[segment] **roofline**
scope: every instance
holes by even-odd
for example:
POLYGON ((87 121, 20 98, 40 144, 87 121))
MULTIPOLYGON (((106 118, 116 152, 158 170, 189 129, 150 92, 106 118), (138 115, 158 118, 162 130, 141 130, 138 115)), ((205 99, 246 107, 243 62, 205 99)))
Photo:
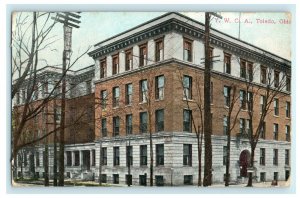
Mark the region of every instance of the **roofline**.
MULTIPOLYGON (((204 24, 180 13, 176 12, 169 12, 167 13, 162 15, 154 18, 139 25, 129 29, 116 35, 115 35, 95 44, 94 47, 96 47, 101 44, 105 42, 115 38, 121 35, 129 32, 137 28, 141 27, 154 21, 162 18, 172 14, 175 14, 179 16, 189 20, 198 24, 204 26, 204 24)), ((237 38, 225 33, 220 31, 213 28, 210 29, 225 36, 226 36, 230 38, 243 43, 260 50, 267 53, 271 54, 271 55, 286 61, 291 63, 291 60, 289 60, 273 53, 269 51, 267 51, 261 48, 247 42, 237 38)), ((91 52, 98 50, 96 49, 88 53, 90 55, 91 52)))

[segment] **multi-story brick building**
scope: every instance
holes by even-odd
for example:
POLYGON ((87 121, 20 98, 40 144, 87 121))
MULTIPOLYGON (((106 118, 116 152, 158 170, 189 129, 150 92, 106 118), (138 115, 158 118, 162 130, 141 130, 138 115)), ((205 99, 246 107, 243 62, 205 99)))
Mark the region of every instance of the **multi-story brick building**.
MULTIPOLYGON (((88 143, 68 145, 66 149, 66 156, 67 166, 73 164, 79 156, 83 156, 83 152, 70 154, 70 150, 84 150, 85 145, 88 150, 94 150, 89 158, 94 166, 89 173, 93 173, 94 179, 98 179, 101 172, 101 181, 109 183, 123 183, 129 182, 135 185, 149 185, 150 168, 150 133, 153 141, 154 180, 156 185, 174 185, 197 184, 198 176, 198 152, 197 139, 194 126, 201 126, 198 104, 203 96, 204 62, 204 25, 178 13, 168 13, 101 42, 96 44, 95 49, 88 54, 95 60, 93 81, 94 87, 94 140, 88 143)), ((211 88, 212 130, 213 183, 223 183, 225 168, 227 137, 226 133, 228 108, 233 87, 237 90, 238 98, 233 109, 235 113, 241 109, 232 132, 230 165, 230 180, 234 182, 240 182, 247 178, 247 168, 249 164, 250 148, 249 139, 244 136, 249 128, 249 119, 246 99, 252 98, 253 102, 254 128, 258 126, 261 105, 265 105, 264 94, 266 89, 275 90, 281 86, 276 93, 266 117, 261 137, 258 142, 255 155, 254 174, 257 181, 285 180, 289 177, 290 171, 290 92, 291 62, 245 42, 211 28, 210 46, 211 56, 215 56, 220 60, 211 64, 212 73, 211 88), (251 86, 251 92, 246 88, 251 86)), ((82 170, 77 166, 71 166, 65 170, 71 178, 82 170)))

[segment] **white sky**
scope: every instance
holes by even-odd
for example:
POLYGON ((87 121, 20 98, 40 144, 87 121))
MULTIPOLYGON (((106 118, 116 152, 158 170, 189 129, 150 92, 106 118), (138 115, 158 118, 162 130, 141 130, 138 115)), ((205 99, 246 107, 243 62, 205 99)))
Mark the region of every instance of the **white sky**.
MULTIPOLYGON (((117 34, 127 30, 147 21, 164 14, 164 12, 81 12, 81 21, 79 29, 73 28, 73 41, 72 48, 74 57, 86 50, 88 47, 117 34)), ((241 13, 240 34, 240 38, 245 41, 282 57, 290 60, 291 52, 291 24, 280 24, 280 19, 291 19, 290 15, 287 13, 259 13, 241 13), (257 23, 257 19, 272 19, 277 24, 261 24, 257 23), (244 23, 246 19, 249 23, 244 23)), ((239 23, 235 22, 239 17, 239 12, 225 12, 223 13, 218 13, 224 18, 218 23, 214 18, 211 22, 212 27, 234 37, 238 37, 238 32, 239 23), (231 23, 224 23, 225 19, 229 19, 231 23)), ((63 31, 62 24, 57 24, 53 31, 53 32, 59 39, 51 48, 57 50, 49 50, 40 56, 45 59, 49 65, 58 65, 62 63, 63 35, 63 31)), ((79 60, 74 68, 79 69, 90 65, 94 63, 93 59, 86 55, 79 60)), ((181 13, 194 19, 204 23, 204 13, 198 12, 183 12, 181 13)), ((45 66, 45 62, 40 62, 40 67, 45 66)))

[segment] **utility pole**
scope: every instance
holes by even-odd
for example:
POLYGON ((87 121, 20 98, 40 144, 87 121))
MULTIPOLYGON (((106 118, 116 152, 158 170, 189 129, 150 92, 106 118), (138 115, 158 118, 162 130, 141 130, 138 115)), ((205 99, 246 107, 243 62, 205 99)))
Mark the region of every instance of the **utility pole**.
POLYGON ((203 186, 210 186, 212 183, 212 146, 211 142, 212 128, 211 104, 210 94, 211 90, 211 65, 212 57, 210 57, 210 48, 209 44, 210 36, 210 16, 211 14, 219 18, 221 17, 218 14, 214 13, 205 12, 205 60, 204 81, 204 111, 206 115, 205 117, 204 115, 204 135, 205 153, 204 157, 205 159, 203 186))
POLYGON ((66 80, 66 68, 70 63, 71 48, 72 40, 72 28, 79 28, 78 24, 81 22, 78 19, 82 17, 78 14, 80 13, 64 12, 66 13, 58 13, 56 18, 52 17, 56 22, 59 22, 63 24, 64 34, 64 42, 63 61, 63 65, 62 72, 63 76, 62 81, 61 105, 61 110, 60 135, 59 160, 60 164, 59 169, 59 186, 64 186, 64 142, 65 120, 65 102, 66 80))

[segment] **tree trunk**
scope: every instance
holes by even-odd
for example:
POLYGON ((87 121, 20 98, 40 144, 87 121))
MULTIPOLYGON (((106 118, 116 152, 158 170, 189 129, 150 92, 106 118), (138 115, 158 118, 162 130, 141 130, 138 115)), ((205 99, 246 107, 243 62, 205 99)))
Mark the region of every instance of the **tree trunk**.
MULTIPOLYGON (((53 186, 57 186, 57 134, 55 131, 54 136, 54 148, 53 163, 53 186)), ((54 120, 54 124, 56 121, 57 120, 54 120)))
POLYGON ((102 144, 101 139, 99 143, 100 145, 100 149, 99 164, 99 176, 98 181, 99 179, 99 185, 102 186, 102 179, 101 181, 102 173, 102 159, 101 161, 102 157, 102 152, 101 154, 102 150, 102 144))
POLYGON ((153 186, 153 145, 152 138, 152 134, 150 131, 150 186, 153 186))
MULTIPOLYGON (((250 164, 250 168, 253 168, 254 166, 254 160, 255 148, 252 144, 251 147, 251 151, 250 164)), ((247 187, 253 187, 253 176, 251 171, 248 176, 248 182, 247 187)))
POLYGON ((49 186, 49 156, 48 143, 46 143, 45 146, 45 150, 44 163, 43 161, 44 165, 44 173, 45 171, 44 178, 44 186, 49 186))
POLYGON ((205 150, 205 158, 204 171, 204 175, 203 186, 210 186, 212 183, 212 154, 211 135, 211 131, 212 133, 211 126, 211 119, 210 88, 211 80, 210 71, 210 67, 211 57, 209 57, 209 29, 210 15, 207 11, 205 14, 205 63, 204 84, 204 111, 206 114, 206 116, 204 116, 204 128, 205 150))
POLYGON ((229 130, 231 122, 230 121, 230 117, 228 118, 227 133, 227 145, 226 156, 227 154, 226 159, 226 166, 225 181, 225 186, 229 186, 229 181, 230 177, 229 173, 230 167, 230 152, 231 146, 230 148, 231 140, 231 130, 229 130))

